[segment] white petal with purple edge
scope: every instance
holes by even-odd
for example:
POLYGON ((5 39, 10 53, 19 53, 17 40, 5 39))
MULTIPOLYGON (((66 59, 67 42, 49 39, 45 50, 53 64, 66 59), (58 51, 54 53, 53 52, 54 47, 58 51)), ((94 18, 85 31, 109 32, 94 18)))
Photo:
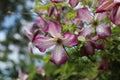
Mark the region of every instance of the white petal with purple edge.
POLYGON ((41 17, 37 17, 36 19, 37 25, 40 29, 42 29, 46 26, 47 22, 41 17))
POLYGON ((48 48, 49 48, 54 45, 55 45, 55 41, 54 38, 48 38, 41 36, 37 36, 33 42, 36 47, 42 52, 43 52, 48 48))
POLYGON ((23 80, 27 80, 28 79, 28 75, 26 74, 23 75, 23 80))
POLYGON ((110 16, 111 21, 115 24, 118 25, 120 25, 120 6, 118 5, 117 5, 113 8, 115 9, 112 9, 110 16))
POLYGON ((110 10, 115 6, 115 2, 114 4, 113 0, 104 0, 104 2, 97 8, 97 12, 102 12, 110 10))
POLYGON ((93 27, 89 26, 87 27, 85 27, 80 30, 79 35, 85 37, 89 37, 91 33, 94 29, 93 27))
POLYGON ((24 33, 31 41, 32 39, 32 34, 28 29, 24 29, 24 33))
POLYGON ((99 37, 99 38, 103 39, 111 35, 111 30, 110 26, 105 24, 103 24, 99 25, 96 29, 97 34, 99 37))
POLYGON ((97 13, 95 16, 95 19, 99 21, 100 21, 105 18, 107 17, 107 13, 105 12, 101 13, 97 13))
POLYGON ((51 56, 50 61, 51 61, 58 66, 65 63, 68 59, 67 55, 64 50, 62 45, 56 45, 55 49, 53 50, 51 56))
POLYGON ((60 25, 56 22, 50 22, 48 25, 47 29, 45 31, 49 33, 52 37, 60 37, 61 35, 60 34, 62 29, 60 25))
POLYGON ((80 8, 77 12, 78 19, 79 17, 81 21, 82 20, 84 22, 88 22, 88 23, 92 22, 93 18, 91 15, 89 10, 87 9, 89 8, 80 8))
POLYGON ((29 42, 28 45, 28 50, 31 52, 29 53, 33 53, 32 44, 32 42, 29 42))
POLYGON ((114 0, 114 3, 120 3, 120 0, 114 0))
POLYGON ((76 36, 74 34, 67 32, 63 34, 63 45, 68 46, 73 46, 77 44, 78 44, 78 40, 76 36))
POLYGON ((120 26, 120 5, 117 10, 116 17, 116 24, 119 24, 120 26))

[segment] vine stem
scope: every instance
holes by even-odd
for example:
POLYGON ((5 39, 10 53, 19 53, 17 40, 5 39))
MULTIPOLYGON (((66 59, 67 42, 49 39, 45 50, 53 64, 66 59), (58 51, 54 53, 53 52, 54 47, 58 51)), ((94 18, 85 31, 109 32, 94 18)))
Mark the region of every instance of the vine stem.
POLYGON ((68 52, 67 51, 64 45, 63 46, 63 47, 65 51, 68 56, 68 57, 72 59, 68 52))
POLYGON ((35 14, 31 12, 22 12, 22 13, 9 11, 6 13, 11 14, 18 14, 29 15, 31 14, 37 16, 39 14, 35 14))
POLYGON ((75 45, 73 48, 77 54, 79 52, 76 48, 75 45))

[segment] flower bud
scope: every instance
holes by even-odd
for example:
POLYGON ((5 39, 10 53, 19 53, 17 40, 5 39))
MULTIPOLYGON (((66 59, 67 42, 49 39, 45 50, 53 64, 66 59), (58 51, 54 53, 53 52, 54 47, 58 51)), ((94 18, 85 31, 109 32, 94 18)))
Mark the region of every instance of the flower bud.
POLYGON ((95 49, 94 48, 90 42, 87 42, 81 49, 80 54, 83 55, 88 56, 89 55, 93 55, 95 53, 95 49))

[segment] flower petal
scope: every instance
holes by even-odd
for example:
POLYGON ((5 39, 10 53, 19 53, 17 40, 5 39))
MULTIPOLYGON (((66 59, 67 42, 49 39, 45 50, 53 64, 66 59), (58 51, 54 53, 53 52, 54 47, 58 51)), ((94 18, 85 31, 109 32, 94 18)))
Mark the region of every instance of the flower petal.
POLYGON ((99 38, 98 35, 96 35, 92 37, 91 36, 90 40, 93 41, 97 40, 99 38))
POLYGON ((31 52, 29 53, 33 53, 32 44, 32 42, 29 42, 28 45, 28 50, 31 52))
POLYGON ((50 60, 51 61, 58 66, 65 63, 68 59, 67 55, 64 50, 62 46, 61 45, 57 45, 53 51, 52 52, 50 60))
POLYGON ((47 21, 46 21, 41 17, 37 17, 36 20, 37 25, 40 29, 44 30, 42 29, 47 25, 47 21))
POLYGON ((79 0, 69 0, 69 3, 73 8, 77 6, 79 2, 79 0))
POLYGON ((38 28, 35 23, 32 23, 30 27, 30 32, 33 33, 35 29, 39 29, 38 28))
POLYGON ((113 1, 115 0, 104 0, 104 2, 99 6, 98 7, 96 12, 102 12, 110 10, 115 6, 115 3, 113 1))
POLYGON ((26 74, 23 75, 23 80, 27 80, 29 76, 26 74))
POLYGON ((79 35, 85 37, 89 37, 94 28, 90 26, 86 27, 85 27, 80 30, 79 35))
POLYGON ((24 34, 31 40, 32 40, 32 36, 33 36, 31 32, 27 29, 24 29, 24 34))
POLYGON ((97 13, 95 16, 96 20, 100 21, 105 18, 107 17, 107 13, 105 12, 101 13, 97 13))
POLYGON ((97 35, 100 37, 98 38, 104 39, 109 36, 111 35, 111 30, 110 26, 105 24, 103 24, 99 25, 96 29, 97 35))
POLYGON ((62 29, 60 25, 56 22, 50 22, 47 27, 46 26, 45 32, 47 32, 53 37, 60 37, 61 35, 60 34, 62 29))
POLYGON ((74 34, 67 32, 68 33, 64 33, 63 36, 63 45, 68 46, 73 46, 77 44, 78 44, 78 40, 76 36, 74 34))
POLYGON ((102 50, 104 50, 104 44, 103 43, 99 43, 92 41, 91 42, 94 48, 102 50))
POLYGON ((72 20, 72 24, 73 23, 77 26, 75 27, 79 29, 78 30, 82 28, 83 27, 83 23, 79 18, 75 18, 72 20))
POLYGON ((48 48, 54 45, 55 43, 54 39, 52 38, 47 38, 43 36, 37 36, 34 40, 33 42, 36 47, 42 52, 43 52, 48 48))
POLYGON ((80 53, 80 54, 84 56, 93 55, 95 52, 95 50, 91 43, 92 42, 89 42, 85 43, 85 45, 81 48, 80 53))
POLYGON ((115 9, 112 9, 110 16, 111 21, 115 24, 118 25, 120 25, 120 5, 116 5, 114 8, 115 9))
POLYGON ((93 18, 91 15, 89 10, 87 9, 89 8, 80 8, 77 12, 78 19, 79 17, 81 21, 82 20, 84 22, 90 22, 88 23, 92 22, 93 18))
POLYGON ((53 15, 55 9, 54 6, 55 5, 51 5, 49 9, 48 15, 49 17, 53 15))
POLYGON ((114 3, 120 3, 120 0, 114 0, 114 3))

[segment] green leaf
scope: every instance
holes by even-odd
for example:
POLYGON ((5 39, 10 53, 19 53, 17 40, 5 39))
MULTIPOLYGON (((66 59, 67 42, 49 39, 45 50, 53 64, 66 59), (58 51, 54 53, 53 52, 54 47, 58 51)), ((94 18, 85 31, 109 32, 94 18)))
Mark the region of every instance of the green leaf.
POLYGON ((65 18, 72 19, 74 19, 76 16, 76 11, 72 10, 70 10, 65 16, 65 18))
POLYGON ((34 10, 35 12, 39 12, 41 10, 46 10, 44 11, 48 10, 51 5, 52 4, 48 3, 43 5, 41 4, 36 4, 34 10))
POLYGON ((29 80, 33 80, 33 79, 37 72, 37 67, 36 67, 32 65, 29 67, 31 67, 29 71, 30 71, 29 74, 30 72, 29 76, 29 80))

